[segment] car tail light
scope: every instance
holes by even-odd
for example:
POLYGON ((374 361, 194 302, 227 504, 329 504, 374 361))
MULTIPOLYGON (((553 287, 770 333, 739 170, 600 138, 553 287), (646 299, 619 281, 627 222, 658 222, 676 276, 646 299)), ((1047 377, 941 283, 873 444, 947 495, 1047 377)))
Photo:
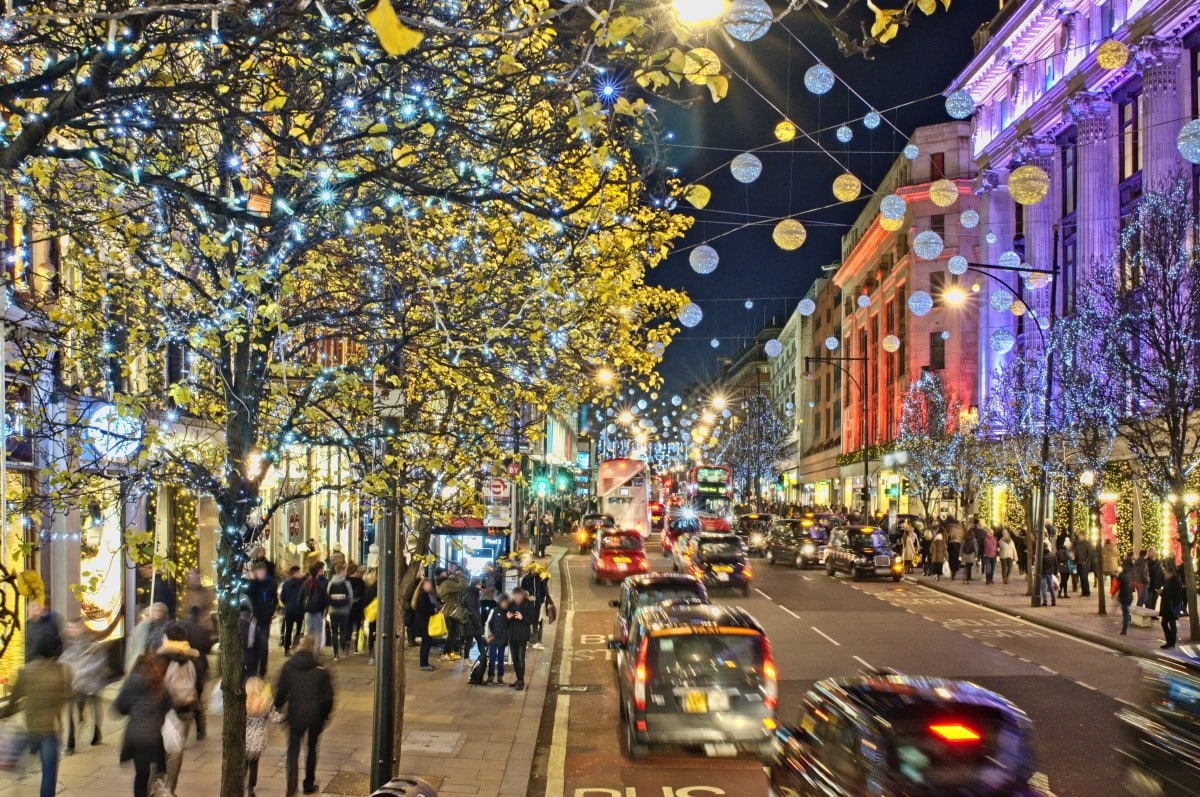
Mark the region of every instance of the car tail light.
POLYGON ((771 711, 776 710, 778 703, 778 681, 777 672, 769 641, 765 637, 762 640, 763 654, 764 706, 771 711))
POLYGON ((963 744, 978 743, 982 738, 979 732, 966 725, 959 723, 949 722, 928 725, 930 732, 947 742, 963 744))
POLYGON ((639 566, 640 570, 645 571, 649 571, 649 562, 645 559, 639 560, 639 566))
POLYGON ((743 575, 747 578, 753 578, 753 571, 751 567, 747 565, 743 569, 743 575))
POLYGON ((644 712, 646 708, 646 691, 648 644, 648 636, 643 638, 639 646, 635 668, 634 689, 634 703, 636 712, 644 712))

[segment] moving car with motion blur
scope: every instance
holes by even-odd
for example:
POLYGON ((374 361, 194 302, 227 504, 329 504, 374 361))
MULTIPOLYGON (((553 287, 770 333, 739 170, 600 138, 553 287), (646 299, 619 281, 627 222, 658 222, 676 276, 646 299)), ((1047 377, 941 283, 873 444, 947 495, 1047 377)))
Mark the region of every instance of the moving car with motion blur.
POLYGON ((707 591, 702 581, 694 575, 671 573, 649 573, 647 574, 627 577, 622 583, 620 598, 610 601, 609 605, 618 610, 615 618, 612 639, 624 645, 627 641, 634 615, 638 609, 667 602, 692 601, 704 604, 709 603, 707 591))
POLYGON ((689 573, 702 580, 708 588, 732 588, 744 595, 749 594, 753 572, 749 564, 747 554, 740 538, 733 533, 715 534, 703 532, 690 537, 679 572, 689 573))
POLYGON ((769 514, 757 513, 740 515, 736 520, 734 526, 734 531, 742 540, 748 552, 752 554, 763 554, 767 532, 771 525, 773 516, 769 514))
POLYGON ((599 531, 592 564, 594 582, 601 583, 622 580, 629 575, 648 572, 650 568, 644 549, 644 537, 636 531, 627 531, 602 527, 599 531))
POLYGON ((649 503, 650 519, 650 527, 652 532, 656 531, 661 532, 664 530, 667 519, 667 513, 665 505, 658 501, 652 501, 649 503))
POLYGON ((742 608, 678 602, 639 609, 625 646, 614 640, 608 646, 617 651, 617 673, 621 718, 624 724, 625 754, 630 760, 641 760, 653 745, 698 749, 710 756, 730 756, 747 751, 766 763, 775 760, 778 751, 775 738, 778 677, 769 642, 760 624, 742 608))
POLYGON ((777 520, 770 528, 764 547, 766 560, 770 565, 781 564, 792 565, 799 569, 806 569, 812 565, 819 565, 824 562, 829 542, 828 531, 810 517, 777 520))
POLYGON ((694 511, 687 508, 676 508, 671 514, 660 537, 660 542, 664 556, 673 557, 674 547, 685 535, 700 531, 700 523, 694 511))
POLYGON ((855 580, 873 576, 889 577, 898 582, 903 576, 903 561, 893 552, 888 534, 879 527, 854 525, 835 528, 832 532, 825 559, 826 573, 831 576, 838 572, 848 573, 855 580))
POLYGON ((1141 698, 1136 705, 1124 705, 1117 715, 1126 730, 1126 742, 1118 749, 1124 760, 1124 792, 1135 797, 1194 797, 1200 794, 1200 660, 1184 655, 1179 661, 1141 660, 1142 681, 1141 698))
POLYGON ((782 726, 776 734, 783 748, 780 760, 769 768, 773 794, 788 797, 1023 797, 1047 794, 1030 783, 1037 770, 1032 725, 1026 714, 1002 696, 971 683, 947 679, 883 674, 820 681, 806 694, 794 725, 782 726))
POLYGON ((585 553, 594 547, 597 529, 603 528, 608 529, 615 529, 615 520, 611 515, 603 514, 586 514, 578 522, 576 528, 576 541, 580 553, 585 553))

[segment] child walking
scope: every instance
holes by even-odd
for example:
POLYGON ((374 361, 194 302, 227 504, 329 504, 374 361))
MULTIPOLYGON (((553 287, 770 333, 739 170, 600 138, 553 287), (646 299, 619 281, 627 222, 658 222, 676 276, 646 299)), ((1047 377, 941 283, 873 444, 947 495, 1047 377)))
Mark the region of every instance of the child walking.
POLYGON ((490 611, 486 624, 486 640, 488 644, 488 666, 485 685, 494 683, 503 684, 505 652, 509 641, 509 621, 506 615, 509 604, 509 598, 507 594, 501 594, 498 600, 498 605, 490 611))
POLYGON ((259 760, 266 746, 268 737, 268 717, 271 704, 265 681, 258 677, 250 677, 245 684, 246 696, 246 726, 245 745, 246 755, 247 789, 249 797, 255 797, 259 760))

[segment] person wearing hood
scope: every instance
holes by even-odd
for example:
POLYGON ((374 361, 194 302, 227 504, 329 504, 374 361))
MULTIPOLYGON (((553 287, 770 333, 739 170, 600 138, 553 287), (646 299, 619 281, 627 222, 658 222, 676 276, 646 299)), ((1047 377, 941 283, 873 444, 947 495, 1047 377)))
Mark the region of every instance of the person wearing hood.
POLYGON ((261 558, 254 561, 252 569, 252 576, 246 583, 246 597, 252 617, 249 640, 246 653, 248 674, 263 677, 267 673, 270 627, 278 606, 277 587, 268 562, 261 558))
POLYGON ((102 717, 100 693, 108 682, 108 665, 104 651, 97 642, 96 637, 82 621, 76 620, 66 624, 64 639, 64 651, 60 661, 71 668, 73 674, 71 703, 68 709, 68 738, 65 751, 73 754, 76 744, 76 716, 78 712, 78 721, 82 724, 85 708, 90 708, 95 726, 91 746, 99 745, 102 740, 102 717))
POLYGON ((144 619, 135 626, 126 655, 126 672, 130 670, 138 656, 148 652, 152 654, 157 651, 163 641, 163 634, 169 622, 168 607, 161 603, 154 603, 149 608, 144 619))
POLYGON ((39 657, 37 651, 53 651, 54 656, 61 655, 63 648, 62 630, 63 632, 63 620, 45 601, 29 600, 27 607, 27 616, 25 630, 25 662, 28 663, 39 657), (47 640, 45 647, 42 643, 43 639, 47 640))
POLYGON ((930 546, 930 557, 931 573, 940 581, 948 554, 948 547, 942 533, 938 532, 934 537, 930 546))
POLYGON ((62 647, 47 636, 37 640, 33 658, 18 675, 4 717, 14 713, 19 706, 24 709, 29 748, 40 753, 42 772, 39 797, 54 797, 57 789, 61 717, 62 711, 68 704, 72 695, 72 676, 70 668, 57 659, 62 647))
POLYGON ((279 592, 279 602, 283 609, 283 622, 281 628, 281 644, 285 656, 289 656, 293 642, 300 637, 304 623, 304 610, 301 604, 301 593, 304 583, 304 574, 299 566, 291 566, 288 578, 283 582, 279 592))
POLYGON ((153 654, 143 653, 136 657, 114 703, 114 710, 128 718, 119 758, 121 763, 132 760, 135 767, 133 790, 134 797, 148 797, 152 769, 156 768, 160 773, 166 768, 162 731, 166 716, 172 710, 171 699, 164 684, 161 664, 153 654))
POLYGON ((307 745, 303 794, 317 793, 316 770, 319 737, 332 712, 334 699, 332 680, 327 670, 319 665, 315 652, 315 637, 306 634, 299 642, 294 652, 281 669, 275 691, 274 706, 279 711, 286 709, 286 721, 288 728, 288 741, 286 759, 286 796, 291 797, 297 793, 300 742, 306 737, 307 745))
POLYGON ((334 573, 328 587, 333 655, 334 661, 339 661, 340 657, 349 653, 350 649, 349 635, 350 625, 350 618, 354 597, 350 584, 346 576, 346 564, 340 563, 334 566, 334 573))
POLYGON ((462 629, 464 621, 469 618, 462 602, 462 595, 468 584, 464 575, 455 568, 451 567, 443 571, 439 576, 436 590, 438 599, 442 605, 447 625, 447 637, 441 660, 452 661, 459 660, 461 656, 457 651, 462 641, 462 629))
MULTIPOLYGON (((179 731, 184 746, 187 742, 195 712, 199 703, 196 668, 194 663, 200 654, 188 644, 186 629, 177 624, 168 627, 164 633, 165 637, 157 653, 164 669, 163 683, 171 700, 171 707, 179 722, 179 731)), ((168 794, 175 795, 183 759, 182 745, 179 751, 166 753, 166 783, 168 794)))

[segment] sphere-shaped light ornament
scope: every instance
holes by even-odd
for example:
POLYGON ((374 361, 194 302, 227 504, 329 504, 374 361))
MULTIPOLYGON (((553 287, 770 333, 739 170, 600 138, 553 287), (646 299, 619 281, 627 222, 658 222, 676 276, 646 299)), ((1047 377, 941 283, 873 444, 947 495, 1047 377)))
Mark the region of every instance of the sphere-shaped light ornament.
POLYGON ((696 273, 704 275, 712 273, 718 267, 719 261, 719 254, 714 248, 708 245, 701 245, 693 249, 689 256, 689 262, 692 268, 696 273))
POLYGON ((990 336, 989 345, 992 351, 1001 354, 1009 353, 1015 344, 1015 337, 1014 333, 1007 329, 1002 328, 993 331, 990 336))
POLYGON ((678 395, 673 395, 671 398, 671 404, 677 407, 682 404, 682 398, 678 395))
POLYGON ((952 275, 961 276, 967 272, 969 265, 965 257, 960 255, 955 255, 948 260, 947 269, 952 275))
POLYGON ((783 347, 781 342, 776 339, 769 339, 764 346, 764 350, 767 356, 771 358, 777 357, 782 353, 783 347))
POLYGON ((895 194, 891 194, 882 199, 880 205, 880 212, 883 217, 889 219, 903 219, 907 211, 907 203, 903 198, 895 194))
POLYGON ((753 309, 754 305, 753 300, 747 299, 744 303, 744 307, 747 311, 753 309))
POLYGON ((860 308, 866 308, 870 306, 870 297, 866 294, 859 294, 856 300, 857 306, 860 308))
POLYGON ((948 114, 951 118, 958 120, 963 120, 969 117, 974 113, 975 103, 971 96, 966 90, 960 89, 947 96, 945 103, 945 107, 948 114))
POLYGON ((835 136, 840 143, 849 143, 853 137, 853 131, 848 125, 840 125, 835 132, 835 136))
POLYGON ((1025 286, 1031 290, 1037 290, 1045 287, 1050 281, 1050 275, 1039 272, 1031 272, 1025 278, 1025 286))
POLYGON ((997 235, 992 231, 989 230, 985 236, 985 241, 989 244, 993 244, 997 243, 998 239, 997 235))
POLYGON ((1027 164, 1016 169, 1009 175, 1008 186, 1010 195, 1017 204, 1028 205, 1036 204, 1041 201, 1047 196, 1050 186, 1049 175, 1041 168, 1032 164, 1027 164))
POLYGON ((1026 314, 1029 309, 1025 302, 1019 299, 1015 299, 1010 306, 1010 312, 1015 316, 1020 317, 1026 314))
POLYGON ((933 300, 929 293, 919 290, 912 292, 908 299, 908 306, 910 311, 917 316, 925 316, 930 312, 933 306, 933 300))
POLYGON ((715 349, 720 347, 720 341, 715 338, 710 340, 710 346, 715 349))
POLYGON ((665 352, 665 345, 659 341, 653 341, 647 346, 647 350, 654 358, 661 358, 665 352))
POLYGON ((839 344, 839 339, 835 336, 830 336, 825 339, 824 344, 826 349, 830 351, 834 351, 838 348, 839 344))
POLYGON ((860 195, 861 189, 861 183, 853 174, 845 173, 834 179, 833 186, 833 193, 836 198, 841 201, 846 202, 856 199, 860 195))
POLYGON ((1010 310, 1014 298, 1007 290, 994 290, 989 297, 989 303, 992 309, 998 312, 1004 312, 1010 310))
POLYGON ((1105 70, 1114 70, 1122 68, 1129 61, 1130 55, 1129 47, 1118 41, 1110 39, 1102 43, 1097 50, 1096 60, 1098 65, 1105 70))
POLYGON ((980 218, 978 212, 972 209, 967 209, 960 216, 960 222, 963 227, 967 229, 973 229, 980 223, 980 218))
POLYGON ((835 81, 835 76, 832 70, 823 64, 819 63, 807 69, 804 78, 804 85, 813 95, 823 95, 832 89, 835 81))
POLYGON ((770 7, 765 0, 732 0, 725 14, 723 24, 724 29, 732 38, 745 42, 755 41, 765 35, 773 22, 773 15, 770 7))
POLYGON ((916 159, 919 154, 919 148, 914 144, 908 144, 903 148, 902 153, 905 158, 911 161, 916 159))
POLYGON ((1015 269, 1020 267, 1021 263, 1020 256, 1014 251, 1006 251, 999 256, 998 263, 1001 267, 1008 269, 1015 269))
POLYGON ((647 408, 647 401, 644 399, 640 399, 637 403, 638 407, 643 410, 647 408))
POLYGON ((901 343, 900 339, 894 335, 887 335, 881 340, 881 345, 885 352, 894 353, 899 350, 901 343))
POLYGON ((871 109, 863 118, 863 124, 865 128, 873 130, 879 127, 881 121, 881 117, 879 113, 871 109))
POLYGON ((737 156, 731 161, 730 168, 733 178, 739 182, 745 184, 752 183, 759 178, 762 172, 762 161, 752 153, 744 153, 737 156))
POLYGON ((678 316, 679 321, 684 327, 692 328, 698 325, 703 319, 703 312, 701 308, 694 303, 688 303, 680 312, 678 316))
POLYGON ((784 219, 775 226, 772 236, 777 246, 786 251, 793 251, 803 245, 807 236, 807 231, 802 223, 794 219, 784 219))
POLYGON ((801 316, 807 317, 812 315, 816 310, 816 304, 812 299, 804 298, 798 304, 797 309, 801 316))
POLYGON ((797 128, 795 124, 790 121, 785 119, 777 124, 774 130, 774 134, 778 141, 783 142, 788 142, 793 140, 797 133, 797 128))
POLYGON ((919 258, 926 260, 932 260, 938 257, 944 249, 944 242, 939 234, 931 230, 926 230, 917 234, 913 240, 913 250, 919 258))
POLYGON ((1181 156, 1187 161, 1194 164, 1200 164, 1200 119, 1195 119, 1183 126, 1177 137, 1177 148, 1181 156))
POLYGON ((940 334, 940 338, 943 340, 949 340, 950 336, 950 332, 947 330, 943 330, 940 334))
POLYGON ((904 218, 892 219, 881 217, 879 221, 880 227, 886 231, 891 232, 895 232, 899 230, 904 226, 905 222, 904 218))
POLYGON ((952 206, 958 199, 958 189, 955 183, 947 179, 940 179, 931 184, 930 189, 930 200, 939 207, 944 208, 952 206))

